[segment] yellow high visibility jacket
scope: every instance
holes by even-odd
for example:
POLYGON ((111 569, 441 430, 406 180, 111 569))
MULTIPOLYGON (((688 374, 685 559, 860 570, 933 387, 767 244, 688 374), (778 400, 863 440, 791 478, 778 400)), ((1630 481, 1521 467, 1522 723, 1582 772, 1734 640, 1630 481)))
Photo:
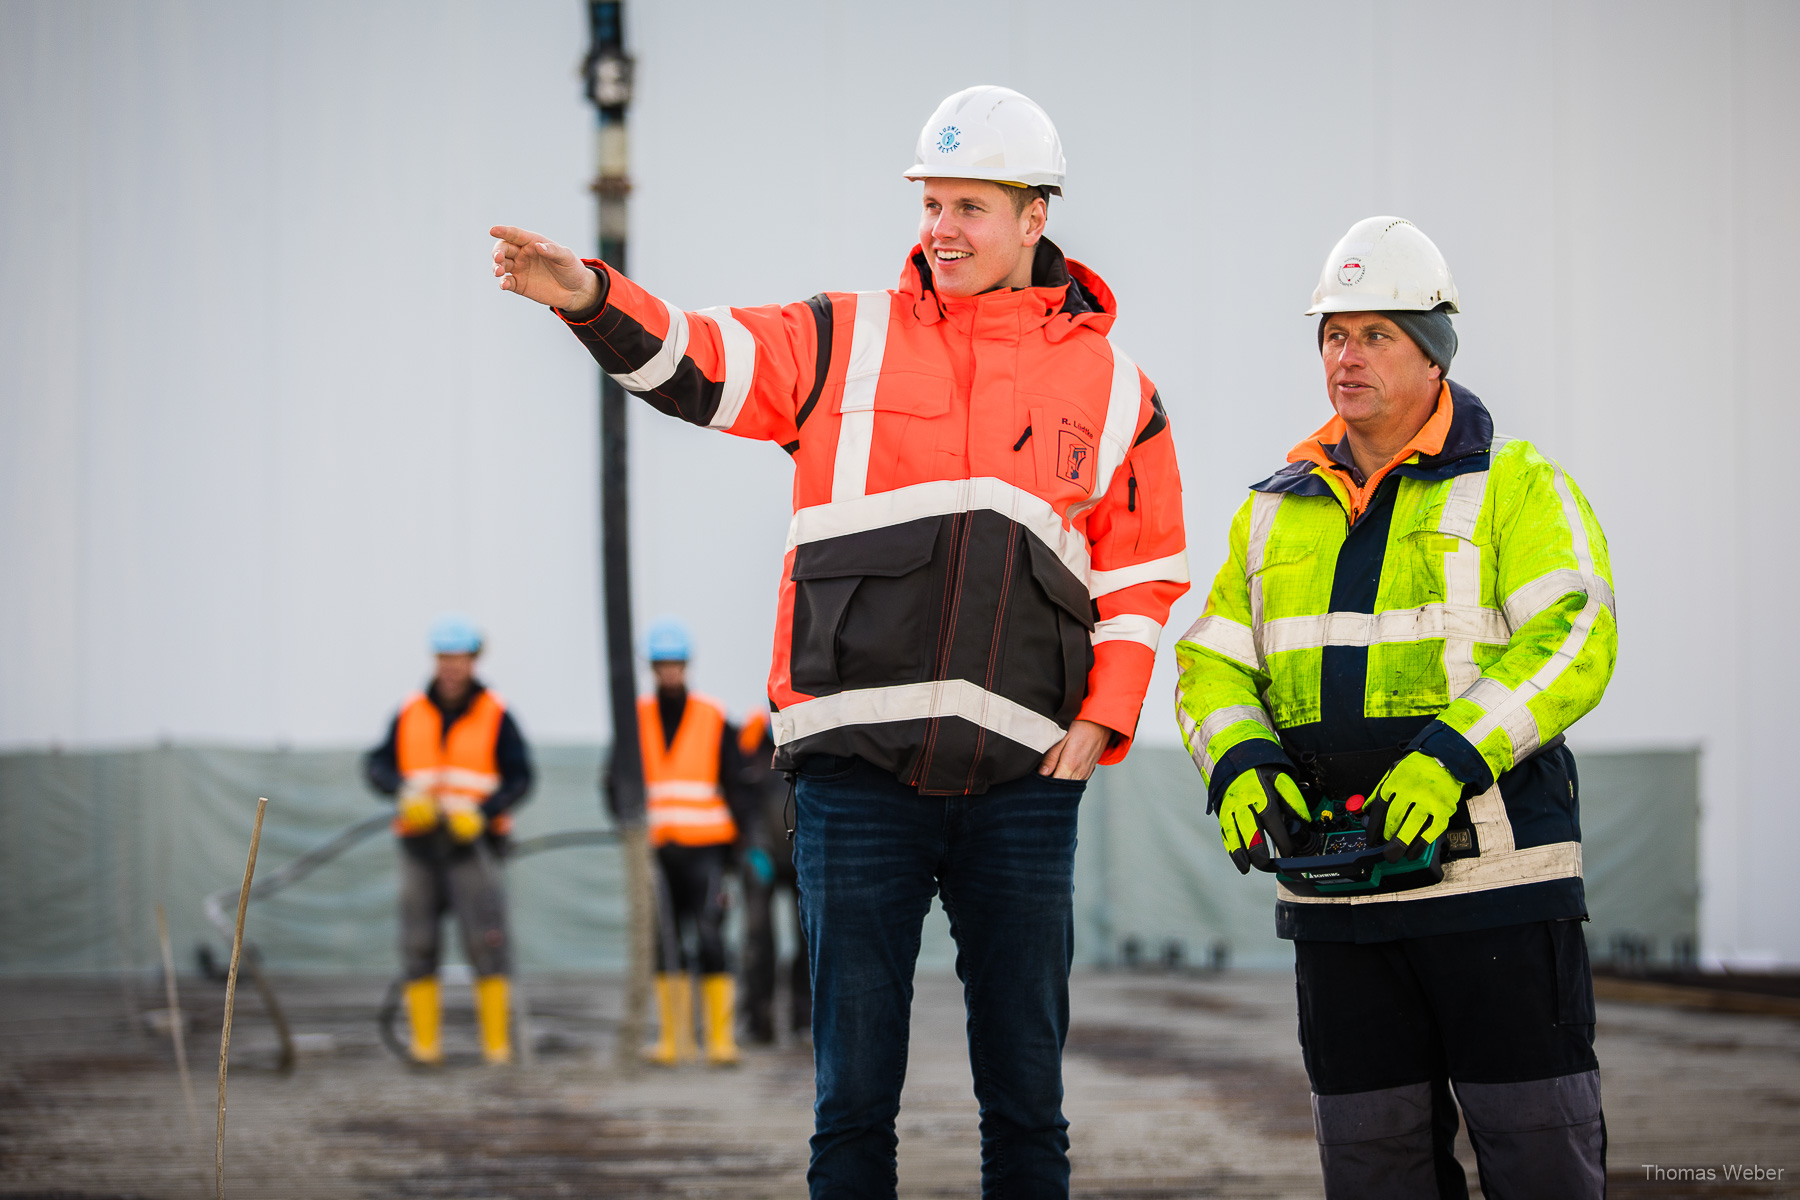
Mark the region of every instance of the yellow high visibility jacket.
POLYGON ((1203 616, 1178 642, 1178 722, 1214 807, 1239 773, 1275 764, 1341 792, 1371 788, 1387 765, 1412 749, 1430 753, 1466 784, 1466 800, 1446 838, 1444 879, 1406 892, 1308 897, 1280 888, 1277 931, 1289 938, 1371 941, 1584 915, 1576 771, 1560 734, 1601 700, 1618 649, 1606 539, 1591 508, 1568 474, 1525 441, 1494 436, 1487 408, 1468 390, 1446 382, 1439 398, 1441 445, 1392 467, 1365 495, 1347 478, 1348 445, 1330 442, 1333 424, 1295 449, 1286 468, 1256 486, 1232 522, 1229 557, 1217 574, 1203 616))

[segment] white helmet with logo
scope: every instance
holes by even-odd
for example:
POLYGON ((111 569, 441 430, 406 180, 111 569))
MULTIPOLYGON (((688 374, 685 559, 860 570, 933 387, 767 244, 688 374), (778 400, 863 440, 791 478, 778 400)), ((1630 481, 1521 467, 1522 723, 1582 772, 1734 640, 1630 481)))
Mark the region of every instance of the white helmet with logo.
POLYGON ((1407 219, 1393 216, 1376 216, 1357 222, 1333 249, 1325 263, 1307 315, 1337 312, 1378 311, 1433 311, 1444 305, 1447 312, 1458 312, 1456 288, 1445 259, 1433 242, 1407 219))
POLYGON ((1059 135, 1042 107, 1015 90, 993 85, 978 85, 953 94, 938 106, 920 133, 913 166, 904 175, 913 181, 933 177, 978 179, 1040 187, 1060 197, 1065 173, 1065 163, 1059 135))

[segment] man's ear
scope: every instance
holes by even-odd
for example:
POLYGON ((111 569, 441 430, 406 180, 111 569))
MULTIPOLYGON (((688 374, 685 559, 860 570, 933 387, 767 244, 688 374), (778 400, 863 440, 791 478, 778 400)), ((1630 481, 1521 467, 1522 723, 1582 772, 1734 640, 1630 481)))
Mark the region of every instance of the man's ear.
POLYGON ((1034 197, 1027 209, 1027 225, 1024 244, 1031 245, 1041 238, 1047 225, 1047 204, 1042 197, 1034 197))

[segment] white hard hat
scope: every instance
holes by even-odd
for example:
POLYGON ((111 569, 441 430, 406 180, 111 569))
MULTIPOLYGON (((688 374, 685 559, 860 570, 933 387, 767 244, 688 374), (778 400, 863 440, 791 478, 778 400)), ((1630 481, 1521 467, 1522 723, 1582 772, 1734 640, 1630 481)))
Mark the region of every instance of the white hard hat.
POLYGON ((1065 162, 1059 136, 1048 115, 1039 105, 1015 90, 993 85, 980 85, 961 90, 940 103, 920 132, 913 165, 904 175, 911 181, 935 177, 977 179, 1039 187, 1060 197, 1065 173, 1065 162))
POLYGON ((1307 315, 1337 312, 1376 311, 1432 311, 1447 305, 1443 311, 1458 313, 1456 288, 1445 259, 1433 242, 1408 220, 1394 216, 1376 216, 1357 222, 1333 249, 1325 263, 1307 315))

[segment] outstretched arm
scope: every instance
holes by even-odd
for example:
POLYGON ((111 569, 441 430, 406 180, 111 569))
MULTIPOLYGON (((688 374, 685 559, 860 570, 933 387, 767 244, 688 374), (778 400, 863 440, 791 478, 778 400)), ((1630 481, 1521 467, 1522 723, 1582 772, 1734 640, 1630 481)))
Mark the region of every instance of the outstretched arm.
POLYGON ((816 400, 832 355, 834 326, 851 321, 856 301, 839 304, 822 295, 806 303, 748 308, 711 308, 688 313, 654 296, 603 262, 585 258, 535 233, 509 226, 494 226, 493 268, 503 288, 553 308, 614 381, 663 412, 697 425, 794 448, 809 400, 816 400))

